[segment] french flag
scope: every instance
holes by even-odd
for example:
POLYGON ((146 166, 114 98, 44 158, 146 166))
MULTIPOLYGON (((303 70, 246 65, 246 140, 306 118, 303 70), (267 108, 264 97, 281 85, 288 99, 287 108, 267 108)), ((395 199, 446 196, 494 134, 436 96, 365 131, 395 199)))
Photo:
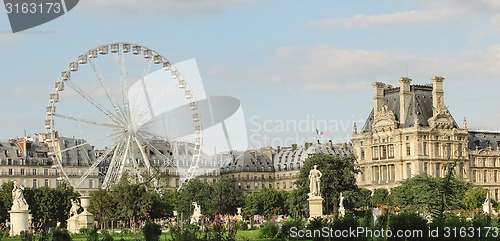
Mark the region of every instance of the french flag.
POLYGON ((319 129, 316 129, 316 133, 320 135, 323 135, 323 132, 318 130, 319 129))

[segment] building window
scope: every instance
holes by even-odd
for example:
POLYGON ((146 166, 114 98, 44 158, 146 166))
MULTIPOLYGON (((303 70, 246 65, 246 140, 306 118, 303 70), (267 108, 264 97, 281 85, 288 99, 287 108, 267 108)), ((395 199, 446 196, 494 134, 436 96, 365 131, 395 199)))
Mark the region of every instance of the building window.
POLYGON ((406 143, 406 155, 409 156, 411 155, 411 152, 410 143, 406 143))
POLYGON ((246 188, 248 191, 251 187, 250 188, 250 183, 247 182, 246 184, 246 188))
POLYGON ((440 150, 439 152, 440 146, 439 148, 439 143, 435 143, 435 149, 434 153, 435 151, 435 156, 438 157, 440 156, 440 150))
POLYGON ((8 169, 8 174, 11 175, 13 175, 13 169, 11 168, 8 169))
POLYGON ((409 163, 407 163, 407 178, 411 178, 412 173, 411 170, 411 164, 409 163))
POLYGON ((263 182, 262 185, 262 189, 265 188, 265 184, 263 182))
POLYGON ((361 155, 361 160, 364 160, 365 158, 365 152, 364 147, 361 147, 361 153, 360 157, 361 155))
POLYGON ((89 179, 89 188, 94 188, 94 180, 93 179, 89 179))
POLYGON ((379 181, 379 168, 378 166, 374 166, 373 169, 373 178, 374 176, 373 180, 377 182, 379 181))
POLYGON ((279 189, 280 189, 280 185, 279 181, 276 185, 276 188, 279 189))
POLYGON ((37 179, 33 179, 32 185, 33 183, 32 187, 34 188, 37 188, 38 187, 37 183, 37 179))
POLYGON ((427 150, 427 142, 423 142, 423 155, 426 156, 428 155, 427 150))
POLYGON ((405 140, 409 140, 409 136, 404 137, 407 139, 405 140))
POLYGON ((386 158, 387 152, 387 146, 385 145, 383 146, 382 147, 382 159, 386 159, 387 157, 386 158))
POLYGON ((393 181, 395 180, 395 165, 390 165, 390 180, 393 181))
POLYGON ((438 177, 442 176, 440 174, 440 165, 441 164, 437 163, 435 165, 435 169, 436 175, 435 173, 436 177, 440 178, 438 177))
POLYGON ((37 169, 32 169, 32 175, 35 176, 37 175, 37 169))
POLYGON ((376 147, 373 147, 374 153, 374 159, 379 159, 379 150, 378 146, 374 146, 376 147))
POLYGON ((238 183, 238 189, 242 190, 241 189, 241 183, 238 183))
POLYGON ((387 166, 385 165, 381 167, 382 171, 381 169, 382 175, 382 181, 387 181, 387 175, 388 173, 387 174, 388 169, 387 171, 387 166))
POLYGON ((474 171, 476 170, 472 171, 472 182, 476 182, 476 171, 474 171))
POLYGON ((364 182, 365 180, 365 168, 363 167, 360 168, 361 176, 361 181, 364 182))
POLYGON ((498 193, 499 193, 498 189, 495 189, 495 199, 498 200, 499 196, 498 198, 498 193))
POLYGON ((426 174, 428 174, 428 164, 429 163, 425 162, 423 164, 423 172, 426 174))
POLYGON ((258 189, 258 183, 256 181, 254 187, 255 185, 255 189, 258 189))
POLYGON ((459 143, 458 146, 458 157, 461 157, 462 155, 462 143, 459 143))
POLYGON ((179 186, 179 179, 175 179, 175 184, 178 189, 179 186))
POLYGON ((49 183, 49 179, 45 179, 44 181, 44 185, 45 187, 49 187, 50 186, 49 183))
POLYGON ((394 145, 392 144, 390 145, 389 146, 389 158, 394 158, 394 145))
POLYGON ((25 174, 25 169, 20 169, 20 175, 24 176, 25 174))
POLYGON ((483 180, 485 183, 488 182, 487 177, 487 172, 485 169, 484 173, 483 180))
POLYGON ((283 182, 283 189, 286 189, 286 182, 283 182))
POLYGON ((497 180, 497 170, 495 170, 494 173, 494 182, 497 182, 498 178, 497 180))
POLYGON ((44 176, 48 176, 49 174, 49 169, 44 169, 44 176))
POLYGON ((446 152, 447 152, 447 156, 450 157, 452 155, 451 150, 451 143, 447 143, 446 152))
POLYGON ((269 188, 273 188, 273 187, 272 183, 269 183, 269 188))

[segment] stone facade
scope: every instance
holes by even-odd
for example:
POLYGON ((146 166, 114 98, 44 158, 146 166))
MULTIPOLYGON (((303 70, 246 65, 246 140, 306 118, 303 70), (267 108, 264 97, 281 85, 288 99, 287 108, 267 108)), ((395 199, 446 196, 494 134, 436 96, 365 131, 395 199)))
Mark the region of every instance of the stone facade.
POLYGON ((399 78, 400 86, 396 87, 377 82, 373 84, 374 90, 374 107, 361 131, 354 126, 352 141, 358 161, 357 165, 362 172, 356 176, 358 185, 372 190, 378 188, 391 188, 398 185, 400 181, 422 173, 435 177, 444 177, 456 159, 457 164, 453 170, 455 174, 459 175, 477 185, 481 185, 492 192, 494 198, 498 200, 500 185, 498 181, 500 170, 500 133, 485 132, 469 130, 465 118, 461 127, 457 124, 444 103, 443 77, 431 77, 432 83, 425 85, 411 85, 411 78, 399 78))

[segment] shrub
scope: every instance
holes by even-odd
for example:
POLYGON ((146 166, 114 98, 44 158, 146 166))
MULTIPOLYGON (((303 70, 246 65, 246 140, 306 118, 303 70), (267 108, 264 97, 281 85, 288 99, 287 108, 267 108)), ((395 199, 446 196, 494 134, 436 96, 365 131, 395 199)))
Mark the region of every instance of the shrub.
POLYGON ((142 230, 144 237, 146 241, 159 241, 161 234, 161 225, 157 224, 153 222, 147 222, 144 226, 142 230))
POLYGON ((70 233, 65 229, 57 229, 53 231, 52 236, 52 241, 71 241, 72 239, 70 233))
POLYGON ((97 230, 97 229, 98 228, 94 227, 90 229, 86 229, 86 231, 87 241, 99 241, 97 230))
POLYGON ((304 229, 304 222, 303 222, 299 219, 292 219, 294 220, 290 220, 282 221, 282 224, 276 236, 276 238, 283 240, 297 240, 300 238, 298 237, 292 238, 291 233, 292 235, 291 230, 292 228, 296 228, 298 230, 296 231, 304 229))
POLYGON ((198 230, 199 232, 199 226, 194 224, 190 224, 185 227, 170 225, 169 228, 169 232, 171 235, 173 241, 193 241, 198 240, 197 235, 198 230))
POLYGON ((248 230, 248 224, 244 221, 239 221, 237 224, 237 230, 248 230))
MULTIPOLYGON (((406 240, 422 240, 427 236, 428 230, 427 224, 427 220, 417 214, 411 213, 400 213, 402 214, 392 216, 390 217, 389 226, 393 233, 395 233, 402 229, 404 233, 407 230, 412 230, 412 232, 421 232, 422 237, 417 237, 417 235, 413 235, 410 237, 406 237, 406 240)), ((394 236, 387 239, 390 240, 399 240, 402 238, 397 238, 394 236)))
POLYGON ((49 241, 49 237, 50 237, 48 232, 46 231, 48 230, 43 229, 38 233, 37 237, 38 235, 38 241, 49 241))
MULTIPOLYGON (((328 221, 325 219, 317 217, 311 220, 310 221, 306 228, 306 229, 311 231, 311 233, 315 233, 315 231, 319 230, 321 233, 321 231, 324 227, 328 227, 328 221)), ((318 240, 322 240, 322 237, 318 237, 316 236, 311 239, 315 241, 318 240)))
POLYGON ((21 231, 20 233, 20 237, 22 241, 32 241, 34 240, 34 236, 33 233, 32 233, 28 231, 21 231))
POLYGON ((102 237, 101 241, 114 241, 114 239, 110 233, 108 232, 107 232, 103 234, 103 239, 102 237))
POLYGON ((260 225, 260 238, 265 238, 274 239, 277 234, 279 230, 279 227, 277 223, 273 222, 266 222, 260 225))

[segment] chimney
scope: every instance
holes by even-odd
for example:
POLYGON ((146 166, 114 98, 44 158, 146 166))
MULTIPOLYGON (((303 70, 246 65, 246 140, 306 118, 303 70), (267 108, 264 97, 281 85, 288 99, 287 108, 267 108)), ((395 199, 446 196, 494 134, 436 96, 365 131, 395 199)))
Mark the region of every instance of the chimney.
POLYGON ((404 124, 409 110, 409 105, 411 100, 410 85, 411 79, 406 77, 402 77, 398 79, 400 83, 400 112, 399 121, 401 125, 404 124))
POLYGON ((326 144, 329 148, 333 150, 333 145, 332 140, 329 140, 326 144))
POLYGON ((277 152, 278 154, 281 150, 281 146, 277 146, 277 152))
POLYGON ((310 143, 306 142, 305 145, 305 150, 306 150, 312 145, 310 143))
POLYGON ((376 114, 381 110, 384 105, 384 90, 386 86, 384 83, 378 82, 374 82, 376 83, 372 83, 372 85, 374 88, 374 114, 376 114))
POLYGON ((442 77, 432 76, 434 77, 431 77, 433 88, 432 92, 433 104, 433 112, 434 116, 437 114, 440 109, 444 107, 444 98, 443 100, 444 95, 443 86, 443 82, 444 78, 442 77))
POLYGON ((297 144, 292 144, 292 151, 295 151, 297 148, 297 144))

